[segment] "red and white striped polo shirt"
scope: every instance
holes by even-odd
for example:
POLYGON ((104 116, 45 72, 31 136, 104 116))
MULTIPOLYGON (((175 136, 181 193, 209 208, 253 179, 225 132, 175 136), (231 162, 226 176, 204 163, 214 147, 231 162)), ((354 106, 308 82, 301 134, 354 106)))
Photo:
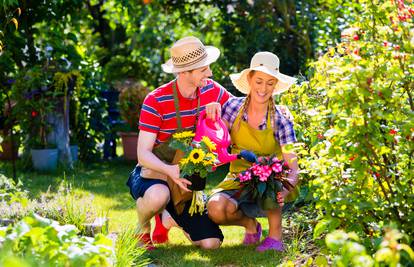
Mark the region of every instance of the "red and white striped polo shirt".
MULTIPOLYGON (((148 94, 143 103, 140 115, 139 126, 139 130, 155 133, 157 134, 156 145, 164 142, 178 129, 174 103, 173 88, 173 81, 161 86, 148 94)), ((222 106, 229 98, 230 94, 218 83, 208 78, 206 85, 199 90, 198 94, 200 97, 200 106, 199 113, 205 109, 205 105, 214 102, 219 102, 222 106)), ((192 127, 196 124, 197 105, 198 101, 197 98, 191 99, 183 97, 177 87, 177 92, 179 103, 180 114, 183 128, 188 129, 192 127)))

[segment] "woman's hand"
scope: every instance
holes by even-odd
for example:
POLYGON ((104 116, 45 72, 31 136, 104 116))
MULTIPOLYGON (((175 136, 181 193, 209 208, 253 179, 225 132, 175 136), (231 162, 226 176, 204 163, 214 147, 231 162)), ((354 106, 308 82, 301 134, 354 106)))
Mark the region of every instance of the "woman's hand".
POLYGON ((220 103, 216 102, 212 102, 208 104, 207 104, 205 109, 206 111, 207 118, 208 118, 214 121, 218 120, 221 116, 221 107, 220 103))
POLYGON ((277 201, 280 207, 283 207, 284 203, 284 199, 285 195, 284 196, 283 192, 277 192, 277 201))

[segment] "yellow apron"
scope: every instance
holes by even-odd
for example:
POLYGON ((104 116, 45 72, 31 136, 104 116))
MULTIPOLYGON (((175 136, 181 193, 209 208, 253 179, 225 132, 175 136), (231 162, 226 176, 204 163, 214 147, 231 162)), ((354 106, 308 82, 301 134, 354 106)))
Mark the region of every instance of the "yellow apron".
MULTIPOLYGON (((280 145, 276 140, 274 136, 274 131, 272 127, 270 115, 270 110, 268 110, 267 115, 266 129, 262 130, 256 129, 250 126, 247 122, 242 119, 243 113, 243 109, 240 110, 232 126, 231 131, 232 148, 231 151, 232 154, 238 154, 242 150, 248 150, 253 152, 258 156, 268 156, 275 154, 279 159, 283 159, 282 153, 280 145)), ((243 159, 238 159, 230 163, 229 175, 213 190, 213 193, 219 192, 223 190, 235 190, 240 188, 239 182, 235 180, 237 176, 237 174, 248 169, 253 164, 243 159)), ((286 200, 294 198, 291 192, 286 200)))

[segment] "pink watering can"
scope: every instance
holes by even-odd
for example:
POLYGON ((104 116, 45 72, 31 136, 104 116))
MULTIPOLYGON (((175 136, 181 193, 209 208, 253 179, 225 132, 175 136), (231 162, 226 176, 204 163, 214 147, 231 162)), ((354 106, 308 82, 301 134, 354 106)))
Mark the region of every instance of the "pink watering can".
POLYGON ((229 133, 227 127, 221 118, 219 118, 215 121, 207 118, 205 110, 200 113, 198 122, 196 128, 195 136, 193 139, 194 142, 200 142, 203 136, 207 137, 216 144, 216 150, 211 152, 216 153, 218 158, 219 164, 216 165, 222 165, 237 159, 243 158, 250 162, 256 162, 257 158, 254 153, 246 150, 242 150, 239 154, 230 154, 227 150, 231 142, 231 138, 229 133))

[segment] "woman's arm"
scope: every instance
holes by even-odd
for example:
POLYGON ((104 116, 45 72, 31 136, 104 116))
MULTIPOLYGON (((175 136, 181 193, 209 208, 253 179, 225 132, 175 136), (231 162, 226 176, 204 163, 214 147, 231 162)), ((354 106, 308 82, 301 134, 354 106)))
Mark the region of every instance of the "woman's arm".
MULTIPOLYGON (((282 151, 283 159, 287 162, 288 166, 291 170, 287 178, 290 183, 294 186, 296 186, 298 182, 298 176, 299 170, 297 158, 296 154, 294 152, 287 150, 285 145, 281 145, 282 151)), ((287 189, 283 189, 285 190, 283 191, 281 196, 286 197, 289 192, 287 189)))

